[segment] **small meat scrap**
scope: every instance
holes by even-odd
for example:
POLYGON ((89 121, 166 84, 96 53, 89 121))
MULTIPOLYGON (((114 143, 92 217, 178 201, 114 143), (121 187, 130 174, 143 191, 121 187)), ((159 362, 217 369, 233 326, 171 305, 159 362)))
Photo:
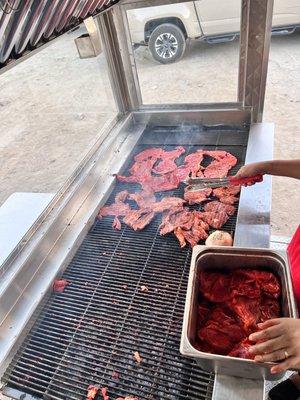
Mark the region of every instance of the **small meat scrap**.
POLYGON ((135 352, 134 352, 133 356, 137 363, 141 363, 142 359, 138 351, 137 351, 135 352))
POLYGON ((99 386, 89 385, 87 389, 87 400, 94 400, 99 390, 99 386))
POLYGON ((145 208, 147 209, 133 210, 129 211, 124 218, 123 221, 126 225, 130 226, 135 231, 144 229, 152 220, 154 218, 155 214, 151 209, 145 208))
POLYGON ((217 150, 218 151, 204 151, 204 155, 209 156, 215 159, 205 168, 204 173, 205 178, 222 178, 227 176, 229 170, 234 166, 235 166, 237 162, 237 158, 231 154, 225 151, 221 151, 217 150))
POLYGON ((213 195, 217 197, 218 197, 220 202, 226 204, 233 204, 239 200, 239 199, 235 196, 239 194, 240 190, 240 186, 229 186, 227 187, 222 187, 213 189, 213 195))
POLYGON ((140 289, 141 289, 142 292, 148 292, 149 290, 147 286, 145 285, 141 285, 140 289))
POLYGON ((206 200, 211 195, 212 191, 212 189, 211 188, 207 188, 193 191, 189 191, 186 187, 184 193, 184 198, 189 204, 190 205, 199 204, 206 200))
POLYGON ((112 374, 112 378, 116 380, 120 379, 119 378, 119 373, 115 371, 113 371, 112 374))
POLYGON ((220 212, 203 212, 202 215, 203 220, 209 224, 212 227, 216 229, 218 229, 222 227, 227 221, 229 219, 229 215, 226 212, 222 211, 220 212))
POLYGON ((68 281, 63 279, 56 279, 53 284, 53 291, 57 293, 62 293, 67 285, 71 282, 68 281))
POLYGON ((186 242, 184 232, 182 228, 178 227, 174 229, 174 233, 179 242, 181 248, 184 248, 186 246, 186 242))
POLYGON ((110 400, 108 395, 107 393, 107 389, 108 388, 105 387, 101 388, 101 392, 103 399, 104 400, 110 400))
POLYGON ((113 223, 112 225, 113 229, 117 230, 121 230, 121 223, 118 217, 116 216, 114 219, 113 223))
POLYGON ((205 204, 204 209, 205 212, 225 212, 230 216, 232 216, 235 212, 236 210, 234 206, 217 201, 212 201, 205 204))

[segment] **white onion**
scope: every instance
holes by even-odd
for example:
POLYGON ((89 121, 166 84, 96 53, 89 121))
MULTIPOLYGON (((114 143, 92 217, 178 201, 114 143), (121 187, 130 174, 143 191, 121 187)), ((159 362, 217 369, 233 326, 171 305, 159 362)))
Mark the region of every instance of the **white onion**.
POLYGON ((233 245, 233 241, 232 237, 228 232, 222 231, 217 230, 210 234, 206 240, 205 244, 208 246, 231 246, 233 245))

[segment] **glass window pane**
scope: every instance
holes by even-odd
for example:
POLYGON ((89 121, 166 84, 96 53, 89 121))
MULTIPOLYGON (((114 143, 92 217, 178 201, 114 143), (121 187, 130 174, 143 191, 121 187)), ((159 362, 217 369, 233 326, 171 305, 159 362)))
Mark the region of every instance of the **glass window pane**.
POLYGON ((201 1, 181 3, 128 10, 127 14, 131 39, 134 49, 134 54, 143 102, 144 104, 181 103, 235 102, 237 98, 239 55, 239 44, 238 35, 240 20, 240 0, 226 0, 221 3, 217 0, 201 0, 201 1))
POLYGON ((57 192, 97 139, 101 130, 117 113, 108 77, 106 63, 103 52, 95 58, 80 59, 77 50, 74 39, 87 32, 82 28, 64 36, 35 55, 0 76, 0 116, 1 120, 0 151, 1 164, 0 169, 0 205, 12 193, 17 191, 44 192, 57 192))

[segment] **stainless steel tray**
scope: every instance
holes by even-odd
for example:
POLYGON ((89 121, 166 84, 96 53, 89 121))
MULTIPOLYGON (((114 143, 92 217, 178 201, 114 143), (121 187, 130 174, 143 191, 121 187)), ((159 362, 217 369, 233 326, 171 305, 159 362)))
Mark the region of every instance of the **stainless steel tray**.
POLYGON ((202 369, 221 374, 257 379, 263 377, 269 380, 278 379, 278 375, 275 376, 269 373, 271 363, 257 363, 252 360, 248 360, 232 357, 212 354, 199 351, 192 345, 195 343, 196 334, 197 296, 199 288, 198 273, 199 269, 209 270, 210 269, 227 269, 246 268, 265 269, 274 272, 281 281, 282 289, 281 303, 283 316, 297 318, 297 310, 295 302, 287 257, 284 252, 278 252, 267 249, 230 247, 217 247, 195 246, 193 250, 186 300, 180 350, 184 356, 191 357, 195 359, 202 369))

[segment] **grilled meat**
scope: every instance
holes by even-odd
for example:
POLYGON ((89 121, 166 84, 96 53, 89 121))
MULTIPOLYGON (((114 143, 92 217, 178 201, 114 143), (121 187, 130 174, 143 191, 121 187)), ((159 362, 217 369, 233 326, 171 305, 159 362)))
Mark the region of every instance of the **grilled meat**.
POLYGON ((240 186, 230 186, 226 187, 222 187, 214 189, 213 190, 213 195, 217 197, 218 197, 220 202, 226 204, 231 204, 231 205, 238 201, 238 199, 236 196, 240 191, 240 186))
POLYGON ((175 150, 167 152, 165 151, 160 157, 162 160, 158 162, 158 164, 151 170, 156 174, 165 174, 173 171, 177 169, 177 165, 176 165, 175 161, 181 154, 185 153, 185 149, 181 146, 177 146, 175 150))
POLYGON ((206 212, 227 212, 225 213, 231 216, 235 213, 236 210, 234 206, 222 203, 223 202, 216 201, 212 201, 206 204, 205 203, 204 210, 206 212))
POLYGON ((209 156, 215 159, 215 160, 210 163, 209 166, 206 167, 204 171, 204 176, 207 178, 222 178, 227 176, 229 170, 237 163, 237 159, 231 154, 225 151, 204 151, 204 155, 209 156))
POLYGON ((130 210, 123 219, 123 222, 134 230, 141 230, 145 228, 152 220, 156 214, 150 209, 145 208, 147 209, 134 210, 130 210))
POLYGON ((53 284, 53 291, 58 293, 62 293, 65 289, 65 288, 70 282, 64 279, 56 279, 53 284))
POLYGON ((199 204, 206 200, 211 195, 212 191, 212 189, 210 188, 201 189, 196 191, 188 191, 186 187, 184 193, 184 198, 189 204, 190 205, 199 204))
POLYGON ((151 191, 140 191, 142 192, 138 192, 130 194, 128 198, 131 200, 134 200, 137 204, 139 208, 146 208, 152 205, 156 200, 154 193, 151 191))
POLYGON ((212 228, 218 229, 222 227, 227 221, 229 218, 228 214, 226 212, 222 211, 220 212, 203 212, 202 215, 203 220, 209 224, 212 228))
POLYGON ((169 209, 173 209, 175 207, 181 207, 184 205, 185 201, 183 199, 175 197, 166 197, 161 200, 161 201, 154 203, 153 204, 149 206, 153 211, 158 213, 161 212, 165 211, 169 209))
POLYGON ((114 230, 121 230, 121 223, 118 217, 116 216, 114 219, 112 226, 114 230))
POLYGON ((99 388, 98 386, 90 385, 89 384, 87 391, 87 400, 93 400, 95 399, 98 392, 99 392, 99 388))

